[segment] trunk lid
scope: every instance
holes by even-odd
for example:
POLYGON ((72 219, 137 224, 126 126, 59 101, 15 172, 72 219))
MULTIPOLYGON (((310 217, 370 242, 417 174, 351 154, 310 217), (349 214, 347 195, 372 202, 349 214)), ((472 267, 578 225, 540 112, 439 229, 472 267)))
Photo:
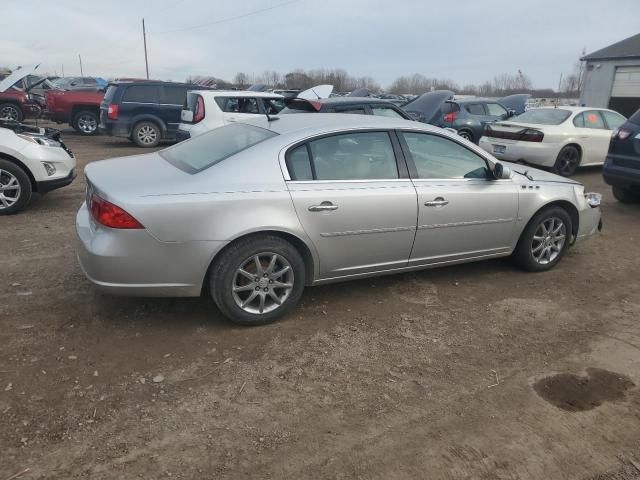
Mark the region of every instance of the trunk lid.
POLYGON ((334 85, 318 85, 303 91, 298 94, 296 98, 300 98, 308 100, 315 100, 323 98, 328 98, 331 94, 334 88, 334 85))
POLYGON ((513 110, 517 116, 525 111, 527 100, 532 96, 529 94, 514 94, 502 98, 497 101, 508 110, 513 110))
POLYGON ((445 90, 437 90, 439 91, 428 92, 420 96, 402 107, 408 113, 416 120, 425 123, 436 125, 440 123, 443 105, 454 98, 454 92, 445 90))

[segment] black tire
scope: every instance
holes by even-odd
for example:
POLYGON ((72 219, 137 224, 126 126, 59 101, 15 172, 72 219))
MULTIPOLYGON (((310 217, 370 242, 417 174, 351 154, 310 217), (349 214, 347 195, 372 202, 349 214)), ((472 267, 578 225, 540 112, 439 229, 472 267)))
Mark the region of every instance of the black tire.
POLYGON ((304 289, 306 272, 303 258, 293 245, 279 237, 271 235, 254 235, 235 241, 216 258, 210 270, 209 281, 211 296, 223 315, 236 324, 253 326, 273 322, 287 313, 298 303, 304 289), (268 287, 275 282, 263 270, 251 269, 251 262, 258 255, 262 268, 268 269, 269 259, 275 256, 287 262, 290 270, 283 268, 284 263, 274 264, 273 270, 280 268, 273 276, 276 283, 283 280, 292 286, 289 290, 275 286, 268 287), (247 301, 252 294, 254 299, 248 302, 246 309, 260 309, 260 297, 264 296, 266 300, 262 304, 266 310, 273 309, 262 313, 246 311, 237 302, 247 301), (275 295, 283 297, 282 303, 278 306, 266 292, 270 287, 275 295), (243 270, 256 278, 249 279, 237 271, 246 266, 243 270), (238 282, 244 282, 243 291, 233 291, 238 282), (283 270, 288 272, 285 274, 278 273, 283 270))
POLYGON ((628 204, 635 203, 638 199, 638 195, 634 191, 629 188, 617 186, 613 186, 612 189, 613 196, 621 203, 628 204))
POLYGON ((96 112, 88 110, 84 110, 79 112, 75 114, 72 123, 72 127, 80 134, 86 136, 90 136, 98 134, 98 116, 96 112))
POLYGON ((569 145, 562 148, 559 153, 553 168, 553 172, 564 177, 569 177, 575 174, 581 162, 581 152, 576 146, 569 145))
POLYGON ((471 132, 468 130, 460 130, 459 132, 458 130, 458 135, 462 137, 471 142, 474 142, 474 138, 472 132, 471 132))
POLYGON ((20 107, 12 103, 0 103, 0 119, 7 120, 12 120, 18 122, 22 122, 24 118, 23 112, 20 107))
POLYGON ((28 205, 32 195, 32 185, 29 177, 23 169, 11 161, 0 159, 0 215, 9 215, 17 213, 28 205), (8 189, 6 190, 2 187, 13 186, 10 182, 17 182, 19 189, 8 189))
MULTIPOLYGON (((552 206, 539 211, 530 221, 521 236, 512 257, 516 264, 527 271, 536 272, 547 271, 554 267, 565 254, 570 245, 572 236, 572 221, 570 216, 566 210, 560 207, 552 206), (547 262, 543 263, 534 256, 534 252, 543 243, 542 250, 546 250, 546 244, 542 241, 534 239, 536 233, 540 233, 539 229, 544 222, 549 222, 551 219, 561 220, 564 225, 564 241, 559 251, 549 247, 550 254, 547 262), (550 257, 558 253, 554 258, 550 257), (537 242, 535 246, 533 242, 537 242)), ((557 242, 553 245, 557 246, 557 242)), ((538 250, 543 255, 545 254, 538 250)))
POLYGON ((160 128, 156 123, 149 121, 143 121, 138 123, 133 127, 131 140, 138 146, 144 148, 151 148, 157 146, 161 140, 162 132, 160 128))

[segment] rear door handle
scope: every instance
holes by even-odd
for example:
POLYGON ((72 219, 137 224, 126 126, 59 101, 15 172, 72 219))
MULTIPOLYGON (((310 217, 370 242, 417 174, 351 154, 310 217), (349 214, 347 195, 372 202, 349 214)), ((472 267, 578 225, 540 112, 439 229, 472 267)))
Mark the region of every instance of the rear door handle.
POLYGON ((430 207, 442 207, 446 206, 450 202, 446 201, 443 197, 438 197, 434 199, 435 200, 425 202, 424 205, 430 207))
POLYGON ((333 204, 333 203, 327 201, 323 201, 320 205, 313 205, 309 207, 308 208, 309 211, 314 212, 333 211, 338 209, 338 206, 333 204))

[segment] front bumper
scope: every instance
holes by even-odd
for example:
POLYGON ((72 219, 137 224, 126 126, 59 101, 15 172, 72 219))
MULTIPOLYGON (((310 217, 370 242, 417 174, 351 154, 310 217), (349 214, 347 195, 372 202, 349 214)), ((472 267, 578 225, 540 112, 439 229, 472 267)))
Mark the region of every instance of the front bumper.
POLYGON ((601 211, 600 207, 594 208, 589 207, 578 212, 579 214, 579 228, 575 240, 576 242, 584 240, 592 236, 597 232, 601 231, 603 227, 601 211))
POLYGON ((36 183, 38 193, 43 194, 47 193, 53 190, 61 188, 67 186, 73 182, 77 175, 76 174, 75 169, 72 169, 66 177, 40 181, 36 183))
POLYGON ((100 290, 106 293, 131 296, 168 297, 180 297, 199 296, 210 264, 214 256, 227 242, 212 241, 168 242, 159 241, 146 230, 121 230, 108 228, 95 224, 91 218, 85 202, 78 212, 76 219, 76 231, 78 239, 77 254, 80 265, 87 278, 100 290))
POLYGON ((39 118, 42 114, 42 108, 36 103, 25 103, 21 104, 21 108, 26 119, 27 118, 39 118))
POLYGON ((479 146, 497 158, 501 160, 512 162, 518 162, 523 161, 527 163, 548 167, 552 167, 555 163, 558 154, 560 150, 560 146, 554 143, 534 142, 525 142, 486 137, 482 136, 479 142, 479 146), (494 145, 498 145, 506 147, 504 153, 494 153, 494 145))

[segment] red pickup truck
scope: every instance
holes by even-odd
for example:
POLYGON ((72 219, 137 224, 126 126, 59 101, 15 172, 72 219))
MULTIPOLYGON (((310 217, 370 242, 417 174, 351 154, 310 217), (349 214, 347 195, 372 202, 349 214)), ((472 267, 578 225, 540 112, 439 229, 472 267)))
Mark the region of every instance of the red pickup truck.
POLYGON ((104 96, 104 91, 64 90, 48 90, 46 94, 46 103, 47 109, 45 113, 46 117, 58 123, 67 123, 73 127, 76 131, 83 135, 93 135, 98 132, 98 128, 100 105, 104 96))

